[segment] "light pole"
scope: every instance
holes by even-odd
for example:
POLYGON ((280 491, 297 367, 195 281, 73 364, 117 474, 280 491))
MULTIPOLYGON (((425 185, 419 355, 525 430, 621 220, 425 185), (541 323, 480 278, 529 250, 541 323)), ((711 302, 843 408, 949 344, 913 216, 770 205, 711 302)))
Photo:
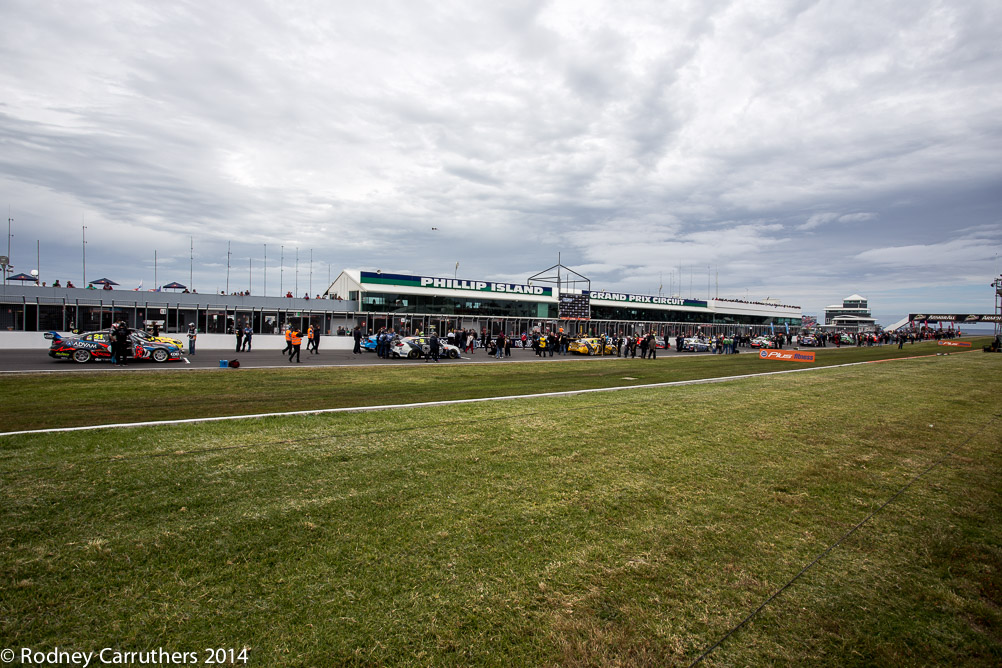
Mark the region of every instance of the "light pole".
POLYGON ((283 290, 284 266, 284 245, 281 246, 280 265, 280 297, 283 290))
POLYGON ((227 261, 226 282, 226 287, 225 292, 228 296, 229 292, 229 276, 230 270, 231 254, 230 250, 231 246, 231 242, 228 241, 227 261))
POLYGON ((86 287, 87 283, 86 282, 86 230, 87 228, 84 224, 82 227, 82 270, 83 276, 82 287, 86 287))
POLYGON ((298 246, 295 253, 295 270, 294 291, 294 296, 298 295, 298 246))
POLYGON ((6 285, 7 281, 8 270, 13 266, 10 264, 11 246, 11 239, 12 235, 11 228, 13 220, 10 214, 10 208, 9 206, 8 225, 8 239, 7 258, 3 268, 3 277, 4 285, 6 285))
POLYGON ((262 296, 266 296, 267 290, 267 244, 264 244, 264 275, 262 296))
POLYGON ((309 285, 308 294, 313 294, 312 285, 312 272, 313 254, 313 250, 311 247, 310 252, 309 277, 309 285))

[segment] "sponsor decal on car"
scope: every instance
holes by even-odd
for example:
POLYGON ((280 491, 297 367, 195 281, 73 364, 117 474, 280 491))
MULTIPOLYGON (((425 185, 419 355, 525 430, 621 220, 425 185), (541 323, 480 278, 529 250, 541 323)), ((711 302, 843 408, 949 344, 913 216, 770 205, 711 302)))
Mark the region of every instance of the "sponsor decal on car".
POLYGON ((937 344, 941 346, 962 347, 972 347, 972 342, 952 341, 941 341, 937 344))
POLYGON ((763 359, 781 361, 787 361, 806 362, 813 363, 815 360, 815 352, 810 352, 771 350, 759 350, 759 357, 763 359))

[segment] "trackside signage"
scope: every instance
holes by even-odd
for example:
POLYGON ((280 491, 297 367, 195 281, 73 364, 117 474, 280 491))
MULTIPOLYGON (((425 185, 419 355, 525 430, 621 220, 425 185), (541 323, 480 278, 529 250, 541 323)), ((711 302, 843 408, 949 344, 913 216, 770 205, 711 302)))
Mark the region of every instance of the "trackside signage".
POLYGON ((972 342, 954 341, 941 341, 937 344, 941 346, 960 347, 972 347, 972 342))
POLYGON ((968 324, 975 323, 998 323, 1002 322, 1002 314, 936 314, 910 313, 909 320, 913 322, 917 321, 934 322, 945 322, 964 323, 968 324))
POLYGON ((623 293, 617 293, 592 291, 589 293, 592 300, 598 300, 642 304, 665 305, 707 308, 707 302, 705 301, 686 299, 674 297, 663 297, 644 295, 638 295, 623 293))
POLYGON ((366 284, 458 290, 552 297, 552 288, 548 287, 458 279, 367 272, 363 271, 360 275, 360 282, 366 284))
POLYGON ((815 352, 771 350, 760 350, 759 355, 760 359, 780 361, 789 361, 813 363, 815 360, 815 352))

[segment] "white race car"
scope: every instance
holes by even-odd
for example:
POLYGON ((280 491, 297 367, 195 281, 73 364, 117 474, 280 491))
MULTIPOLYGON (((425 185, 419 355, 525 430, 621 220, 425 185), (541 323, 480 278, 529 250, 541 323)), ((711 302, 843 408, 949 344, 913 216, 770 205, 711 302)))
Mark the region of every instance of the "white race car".
MULTIPOLYGON (((405 357, 409 359, 417 359, 430 353, 430 337, 422 336, 418 337, 408 337, 396 339, 391 343, 390 350, 391 354, 394 358, 405 357)), ((439 339, 439 356, 454 359, 460 358, 460 349, 456 346, 446 343, 444 339, 439 339)))
POLYGON ((710 349, 710 345, 709 341, 700 337, 690 337, 684 339, 683 343, 682 350, 688 352, 708 352, 710 349))

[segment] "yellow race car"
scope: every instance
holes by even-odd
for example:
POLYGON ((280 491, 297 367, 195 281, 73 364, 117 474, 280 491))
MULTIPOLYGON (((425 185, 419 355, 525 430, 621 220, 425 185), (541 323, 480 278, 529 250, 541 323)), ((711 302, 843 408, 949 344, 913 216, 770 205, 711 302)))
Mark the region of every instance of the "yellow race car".
POLYGON ((604 354, 603 351, 603 343, 601 339, 597 338, 583 338, 574 340, 569 343, 568 350, 572 353, 587 355, 616 355, 616 348, 610 344, 604 344, 604 354))
POLYGON ((182 351, 184 348, 182 341, 166 336, 153 336, 144 330, 138 329, 133 331, 136 335, 145 340, 154 342, 170 344, 175 346, 182 351))

